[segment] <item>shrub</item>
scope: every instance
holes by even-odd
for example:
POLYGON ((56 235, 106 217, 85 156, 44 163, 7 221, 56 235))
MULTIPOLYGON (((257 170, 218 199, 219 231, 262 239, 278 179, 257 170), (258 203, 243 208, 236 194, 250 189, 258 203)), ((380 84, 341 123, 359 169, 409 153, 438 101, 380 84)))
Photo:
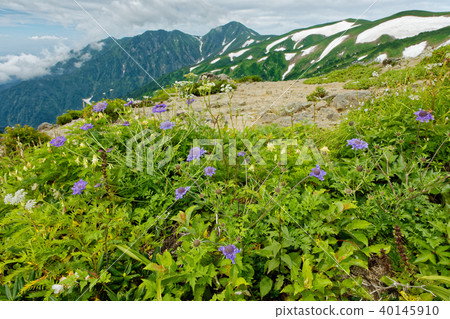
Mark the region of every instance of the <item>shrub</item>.
POLYGON ((307 96, 307 101, 317 101, 327 96, 328 94, 328 92, 322 87, 317 87, 314 92, 313 92, 307 96))
POLYGON ((38 132, 37 130, 32 127, 26 125, 22 128, 19 124, 14 127, 7 127, 4 134, 1 134, 1 144, 5 146, 5 150, 7 155, 15 154, 26 148, 43 144, 50 140, 50 139, 46 134, 38 132))
POLYGON ((261 77, 257 75, 252 75, 254 76, 245 76, 241 78, 236 80, 235 82, 237 83, 254 82, 261 82, 263 81, 261 77))
POLYGON ((72 116, 69 114, 67 113, 57 117, 57 124, 60 125, 64 125, 71 122, 72 120, 72 116))
MULTIPOLYGON (((225 80, 221 80, 219 81, 215 81, 211 82, 215 85, 211 87, 211 91, 210 94, 214 94, 222 92, 221 91, 221 86, 224 85, 231 85, 232 88, 235 89, 237 88, 236 85, 225 80)), ((193 84, 191 95, 192 94, 196 96, 202 96, 201 92, 199 91, 199 87, 201 87, 205 84, 201 82, 198 82, 193 84)))

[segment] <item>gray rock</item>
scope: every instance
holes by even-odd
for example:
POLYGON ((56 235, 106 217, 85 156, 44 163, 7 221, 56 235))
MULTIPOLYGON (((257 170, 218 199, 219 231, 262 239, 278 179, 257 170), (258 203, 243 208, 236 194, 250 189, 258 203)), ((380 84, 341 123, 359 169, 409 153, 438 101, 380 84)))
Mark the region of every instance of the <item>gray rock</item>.
POLYGON ((369 91, 356 91, 352 92, 348 92, 336 95, 330 103, 330 106, 335 108, 339 112, 349 108, 351 104, 352 105, 355 106, 356 104, 357 106, 360 101, 363 101, 368 100, 371 96, 371 92, 369 91))
POLYGON ((233 80, 227 75, 222 73, 222 74, 217 75, 217 79, 220 80, 226 81, 228 82, 232 82, 233 80))
POLYGON ((43 131, 47 131, 51 129, 56 125, 52 124, 51 124, 47 122, 44 122, 42 123, 38 126, 37 131, 41 132, 43 131))
POLYGON ((264 113, 259 120, 260 121, 263 123, 272 123, 278 119, 279 117, 279 116, 273 113, 264 113))
POLYGON ((289 116, 281 116, 283 117, 278 117, 277 119, 272 122, 281 126, 286 127, 291 126, 291 117, 289 116))
POLYGON ((293 113, 296 113, 301 111, 305 109, 310 107, 313 103, 314 102, 296 102, 289 104, 289 105, 282 108, 280 112, 280 115, 285 116, 287 116, 293 113))
POLYGON ((330 121, 335 122, 333 121, 337 121, 340 117, 339 113, 331 113, 329 114, 328 114, 326 118, 330 121))
POLYGON ((323 109, 321 108, 326 108, 328 105, 329 104, 325 101, 321 100, 322 101, 317 102, 315 106, 315 110, 317 111, 323 109))

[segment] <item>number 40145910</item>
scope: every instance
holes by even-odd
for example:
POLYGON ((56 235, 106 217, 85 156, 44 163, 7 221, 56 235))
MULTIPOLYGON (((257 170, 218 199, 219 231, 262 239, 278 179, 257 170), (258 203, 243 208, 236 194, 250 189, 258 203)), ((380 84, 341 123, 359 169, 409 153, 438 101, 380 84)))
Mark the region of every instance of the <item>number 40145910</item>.
POLYGON ((397 305, 395 306, 382 306, 379 311, 381 313, 384 315, 406 315, 410 316, 417 315, 428 315, 426 316, 434 315, 438 315, 439 313, 439 307, 437 306, 432 306, 432 307, 428 305, 424 306, 415 306, 411 305, 407 306, 401 306, 397 305))

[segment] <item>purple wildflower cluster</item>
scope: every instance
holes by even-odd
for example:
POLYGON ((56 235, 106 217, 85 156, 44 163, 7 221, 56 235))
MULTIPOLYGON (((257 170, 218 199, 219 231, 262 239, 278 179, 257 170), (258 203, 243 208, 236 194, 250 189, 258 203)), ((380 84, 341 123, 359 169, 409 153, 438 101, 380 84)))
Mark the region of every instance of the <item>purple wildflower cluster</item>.
POLYGON ((63 146, 66 141, 66 140, 65 136, 61 136, 57 137, 51 140, 50 143, 52 146, 59 147, 63 146))
POLYGON ((241 252, 242 251, 234 246, 236 245, 228 245, 226 246, 221 246, 219 249, 219 251, 223 253, 226 258, 231 260, 234 265, 235 263, 236 254, 241 252))
POLYGON ((100 102, 93 106, 93 111, 96 112, 100 112, 104 111, 107 107, 108 103, 105 101, 101 102, 100 102))
POLYGON ((177 200, 183 198, 183 197, 190 189, 190 187, 181 187, 175 190, 175 199, 177 200))
POLYGON ((368 143, 360 139, 354 138, 355 139, 347 140, 347 146, 351 146, 353 150, 361 149, 365 149, 368 148, 368 143))
POLYGON ((204 171, 205 176, 210 176, 212 177, 215 173, 216 169, 213 167, 209 166, 205 168, 204 171))
POLYGON ((240 151, 240 153, 239 151, 237 155, 240 156, 245 157, 246 154, 245 151, 240 151))
POLYGON ((125 126, 129 126, 130 125, 129 121, 124 121, 122 125, 125 126))
POLYGON ((434 120, 434 118, 431 113, 428 112, 424 110, 420 109, 418 109, 420 110, 414 113, 417 117, 416 120, 420 122, 424 122, 428 123, 429 120, 434 120))
POLYGON ((82 127, 81 125, 81 129, 86 131, 93 128, 93 125, 90 123, 85 123, 82 127))
POLYGON ((163 103, 159 104, 154 107, 153 106, 152 112, 155 113, 162 113, 167 111, 167 105, 163 103))
POLYGON ((168 120, 166 121, 161 123, 160 128, 162 130, 172 129, 175 125, 175 123, 168 120))
POLYGON ((199 160, 206 152, 207 151, 202 148, 198 147, 192 147, 187 158, 187 161, 190 162, 193 160, 199 160))
POLYGON ((315 168, 312 169, 312 171, 309 176, 318 178, 318 179, 323 181, 324 179, 324 177, 327 173, 324 171, 320 169, 320 165, 318 163, 315 168))
POLYGON ((126 107, 131 105, 135 102, 132 100, 131 100, 125 104, 123 105, 126 107))
POLYGON ((81 194, 81 193, 85 188, 88 183, 82 179, 79 180, 81 181, 76 182, 72 188, 71 188, 73 191, 73 195, 77 195, 81 194))
POLYGON ((195 100, 193 99, 189 99, 189 97, 186 101, 186 103, 188 106, 192 104, 195 100))

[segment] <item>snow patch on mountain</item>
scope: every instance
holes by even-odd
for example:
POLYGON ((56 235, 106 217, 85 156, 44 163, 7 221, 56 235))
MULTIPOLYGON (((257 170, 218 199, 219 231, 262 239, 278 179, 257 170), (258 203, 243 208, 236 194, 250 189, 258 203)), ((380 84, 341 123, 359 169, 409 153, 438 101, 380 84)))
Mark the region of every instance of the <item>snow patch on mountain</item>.
POLYGON ((195 65, 197 66, 190 67, 190 72, 192 72, 195 68, 199 67, 199 65, 195 65))
POLYGON ((245 42, 244 43, 242 46, 242 47, 246 47, 250 45, 254 42, 256 41, 254 39, 250 39, 245 42))
POLYGON ((358 26, 351 22, 346 21, 342 21, 331 25, 310 29, 300 31, 291 35, 292 40, 297 43, 293 46, 295 47, 303 40, 308 36, 314 34, 318 34, 323 35, 327 37, 333 35, 337 33, 342 32, 354 27, 358 26))
POLYGON ((238 67, 240 65, 235 65, 229 68, 232 70, 232 71, 238 67))
POLYGON ((318 45, 313 45, 315 46, 312 46, 308 48, 301 51, 302 52, 301 56, 305 56, 310 54, 314 52, 316 50, 317 46, 318 45))
POLYGON ((284 80, 287 74, 289 74, 295 66, 295 63, 289 65, 287 70, 282 76, 282 80, 284 80))
POLYGON ((282 42, 288 39, 291 36, 288 36, 284 37, 273 42, 266 47, 266 54, 270 52, 270 49, 282 42))
POLYGON ((325 49, 320 56, 318 61, 320 61, 327 55, 336 47, 342 43, 347 37, 348 39, 348 35, 347 35, 337 38, 330 42, 330 43, 325 49))
POLYGON ((273 51, 279 52, 280 51, 284 51, 287 49, 284 47, 279 47, 281 48, 277 48, 273 51))
POLYGON ((285 54, 285 58, 288 62, 289 61, 296 56, 296 53, 287 53, 285 54))
POLYGON ((221 58, 218 58, 214 59, 214 60, 210 62, 210 64, 214 64, 218 62, 220 59, 221 58))
POLYGON ((257 63, 261 62, 267 59, 269 57, 265 56, 267 57, 264 57, 258 60, 257 63))
POLYGON ((387 55, 388 54, 383 54, 379 55, 379 56, 375 58, 375 61, 381 63, 388 58, 387 55))
POLYGON ((359 34, 355 43, 365 43, 374 41, 383 35, 386 34, 397 39, 402 39, 415 36, 423 32, 434 31, 445 27, 450 26, 450 17, 443 16, 431 17, 404 16, 384 22, 359 34))
POLYGON ((252 60, 253 58, 253 56, 251 55, 246 58, 248 60, 252 60))
POLYGON ((367 57, 367 55, 365 55, 360 57, 356 60, 360 61, 367 57))
POLYGON ((226 45, 219 54, 220 55, 227 51, 229 47, 236 39, 234 39, 226 45))
POLYGON ((423 41, 423 42, 405 48, 402 53, 403 57, 408 58, 414 58, 420 55, 425 49, 427 45, 427 41, 423 41))
POLYGON ((243 54, 249 50, 251 49, 244 49, 237 52, 234 52, 227 55, 229 56, 231 61, 233 61, 234 58, 237 57, 241 56, 243 54))

